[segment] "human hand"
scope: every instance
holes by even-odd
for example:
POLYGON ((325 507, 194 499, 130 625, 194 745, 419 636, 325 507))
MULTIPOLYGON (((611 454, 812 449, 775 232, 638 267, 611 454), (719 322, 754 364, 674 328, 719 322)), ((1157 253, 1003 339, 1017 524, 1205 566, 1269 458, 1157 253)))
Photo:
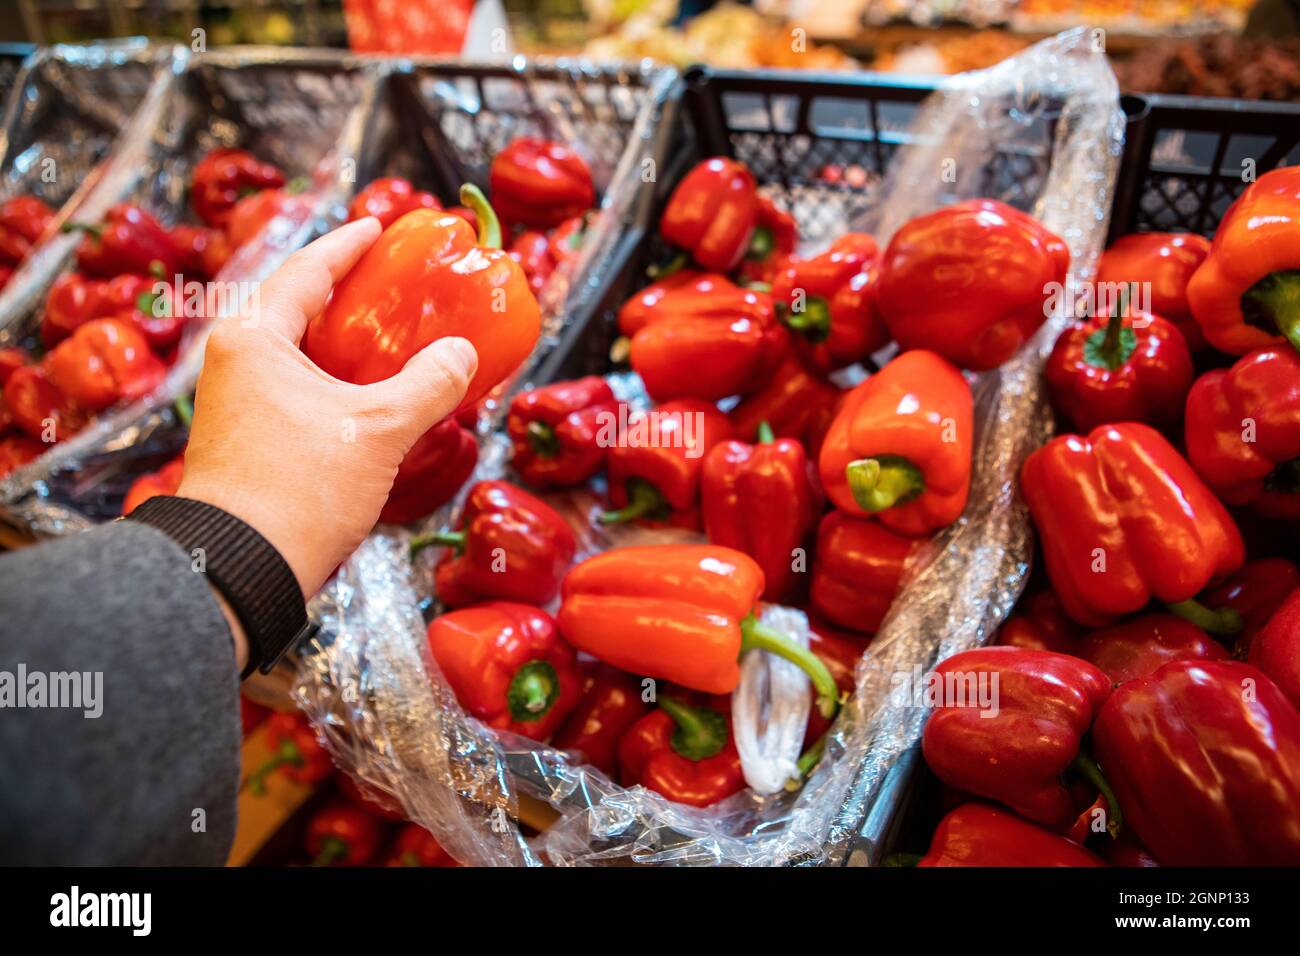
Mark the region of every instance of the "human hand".
POLYGON ((296 575, 305 597, 313 596, 336 566, 362 542, 379 517, 400 463, 417 439, 458 407, 478 364, 473 344, 462 338, 439 339, 412 357, 397 376, 363 387, 339 381, 317 368, 298 348, 307 322, 324 307, 332 288, 382 232, 378 220, 369 217, 341 227, 294 254, 261 286, 259 306, 242 316, 221 321, 210 335, 195 400, 195 412, 178 495, 211 503, 248 523, 277 548, 296 575))

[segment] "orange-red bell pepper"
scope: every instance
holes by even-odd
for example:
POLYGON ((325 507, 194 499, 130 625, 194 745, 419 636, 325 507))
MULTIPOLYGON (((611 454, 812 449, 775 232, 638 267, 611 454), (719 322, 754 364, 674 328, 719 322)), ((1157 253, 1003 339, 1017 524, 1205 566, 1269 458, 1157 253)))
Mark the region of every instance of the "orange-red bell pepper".
POLYGON ((507 419, 507 430, 513 445, 512 466, 527 483, 540 487, 575 485, 587 480, 604 466, 607 449, 599 440, 601 424, 617 414, 617 403, 608 383, 599 376, 590 376, 573 381, 563 381, 518 393, 511 402, 507 419))
POLYGON ((800 440, 814 460, 818 458, 826 434, 837 413, 841 401, 846 392, 821 375, 810 370, 797 355, 791 354, 758 390, 745 397, 727 414, 735 434, 743 440, 756 440, 759 425, 767 421, 776 436, 800 440))
POLYGON ((1070 258, 1067 245, 1033 217, 994 200, 967 200, 910 221, 896 232, 882 256, 876 304, 893 336, 903 349, 930 348, 960 367, 975 370, 993 369, 1012 357, 1045 320, 1053 288, 1064 286, 1070 258))
POLYGON ((1096 283, 1098 287, 1131 287, 1137 284, 1150 286, 1149 302, 1142 302, 1149 311, 1170 321, 1182 332, 1192 352, 1203 350, 1207 344, 1188 304, 1187 289, 1191 277, 1209 254, 1211 243, 1207 238, 1191 233, 1150 232, 1133 234, 1119 238, 1104 251, 1097 268, 1096 283))
POLYGON ((566 638, 575 648, 631 673, 664 679, 704 693, 723 694, 733 691, 740 680, 739 656, 748 649, 760 648, 787 658, 806 671, 816 687, 822 712, 834 714, 838 695, 834 679, 813 653, 759 622, 755 607, 764 587, 763 572, 751 558, 738 551, 713 545, 661 545, 619 548, 596 555, 573 568, 563 581, 559 625, 566 638))
MULTIPOLYGON (((0 479, 40 457, 48 448, 43 443, 23 433, 0 434, 0 479)), ((3 418, 3 403, 0 403, 0 419, 3 418)))
POLYGON ((100 411, 122 400, 132 400, 146 395, 160 383, 166 373, 166 367, 152 352, 146 339, 135 327, 116 319, 93 319, 82 325, 48 355, 46 361, 50 383, 80 407, 93 411, 100 411))
POLYGON ((1101 628, 1157 599, 1211 633, 1235 633, 1241 626, 1240 617, 1228 609, 1210 613, 1193 599, 1206 587, 1239 568, 1244 560, 1244 540, 1229 514, 1178 452, 1155 430, 1137 422, 1099 427, 1087 436, 1060 435, 1028 457, 1021 471, 1021 489, 1040 535, 1048 574, 1067 614, 1082 624, 1101 628))
POLYGON ((674 190, 660 220, 660 231, 664 239, 689 253, 699 265, 708 270, 726 273, 737 267, 750 249, 757 226, 760 209, 754 177, 744 163, 720 156, 702 161, 687 173, 674 190))
POLYGON ((135 480, 128 490, 123 502, 122 515, 127 516, 147 499, 162 495, 175 495, 183 479, 183 454, 168 462, 157 471, 148 473, 135 480))
POLYGON ((281 215, 308 214, 311 208, 311 199, 302 193, 309 186, 309 180, 302 178, 293 181, 281 188, 265 189, 241 198, 226 216, 225 233, 231 249, 236 250, 253 239, 270 223, 281 215))
POLYGON ((4 404, 13 425, 38 442, 55 442, 65 440, 85 426, 88 420, 86 413, 49 380, 46 364, 24 366, 13 371, 6 380, 3 391, 4 404))
POLYGON ((595 201, 595 189, 591 172, 586 162, 578 153, 564 145, 534 137, 519 137, 494 156, 489 172, 489 185, 494 208, 507 223, 541 229, 550 228, 591 208, 595 201))
POLYGON ((923 534, 953 523, 964 510, 969 492, 973 434, 973 400, 969 387, 960 372, 934 351, 916 350, 902 353, 846 395, 822 447, 819 464, 822 481, 831 502, 852 516, 874 516, 892 530, 905 534, 923 534))
POLYGON ((1238 356, 1257 348, 1288 343, 1300 350, 1300 165, 1269 171, 1250 184, 1229 208, 1217 229, 1209 255, 1190 280, 1186 295, 1193 314, 1210 344, 1221 351, 1238 356))
POLYGON ((878 522, 852 517, 840 511, 833 511, 822 518, 818 531, 809 606, 818 614, 835 624, 856 632, 871 634, 878 630, 897 593, 906 562, 921 540, 895 533, 878 522))
POLYGON ((478 353, 478 367, 461 407, 471 406, 518 367, 531 352, 540 332, 540 311, 522 270, 501 248, 498 220, 478 190, 468 185, 462 189, 462 200, 477 210, 480 228, 478 240, 461 217, 422 208, 409 213, 388 228, 335 287, 328 305, 309 323, 302 342, 303 351, 326 373, 355 384, 370 384, 396 375, 415 354, 440 337, 461 336, 473 343, 478 353))

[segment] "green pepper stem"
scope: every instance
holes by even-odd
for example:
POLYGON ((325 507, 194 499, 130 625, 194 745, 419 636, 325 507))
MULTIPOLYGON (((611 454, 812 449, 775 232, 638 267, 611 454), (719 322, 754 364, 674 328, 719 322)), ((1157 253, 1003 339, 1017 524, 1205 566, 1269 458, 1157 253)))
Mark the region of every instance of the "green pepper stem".
POLYGON ((652 515, 666 507, 666 502, 662 494, 649 482, 641 481, 628 481, 629 503, 622 508, 603 512, 598 519, 601 524, 618 524, 630 522, 646 516, 652 515))
POLYGON ((314 867, 326 867, 339 860, 343 859, 348 854, 348 845, 342 838, 330 836, 323 840, 321 849, 310 865, 314 867))
POLYGON ((725 717, 715 711, 693 707, 669 697, 659 699, 659 707, 671 717, 676 725, 676 729, 671 740, 672 749, 684 758, 694 761, 706 759, 720 753, 726 744, 728 735, 725 717))
POLYGON ((547 423, 535 420, 529 422, 525 429, 526 437, 529 447, 539 456, 545 458, 554 458, 560 450, 560 443, 554 427, 547 423))
POLYGON ((1242 294, 1240 301, 1244 320, 1248 324, 1271 332, 1275 328, 1295 349, 1300 350, 1300 269, 1288 269, 1270 273, 1253 285, 1242 294))
POLYGON ((677 252, 669 262, 663 265, 652 264, 646 270, 647 277, 657 281, 664 279, 680 271, 687 265, 688 257, 685 252, 677 252))
POLYGON ((793 331, 797 332, 810 342, 815 344, 826 340, 830 335, 831 318, 829 304, 822 297, 810 296, 805 301, 803 310, 795 312, 782 302, 778 307, 778 314, 780 321, 793 331))
POLYGON ((741 654, 753 649, 765 650, 792 662, 802 669, 809 677, 818 695, 817 704, 822 715, 829 719, 835 716, 839 705, 839 690, 834 678, 820 658, 809 649, 791 640, 783 634, 766 625, 762 624, 756 615, 751 614, 741 622, 742 641, 741 654))
POLYGON ((766 260, 773 252, 775 247, 775 240, 772 232, 769 228, 760 226, 754 229, 746 255, 747 259, 758 261, 766 260))
POLYGON ((309 176, 304 175, 292 179, 284 188, 285 193, 289 195, 296 195, 305 192, 310 186, 312 181, 309 176))
POLYGON ((775 440, 774 432, 769 422, 765 420, 759 423, 757 430, 757 440, 758 444, 772 444, 775 440))
POLYGON ((441 546, 454 548, 458 552, 463 550, 466 534, 462 531, 441 530, 415 536, 410 543, 410 554, 412 558, 427 547, 434 546, 441 546))
POLYGON ((1167 609, 1210 634, 1224 637, 1236 635, 1243 629, 1244 622, 1239 612, 1229 607, 1212 609, 1193 598, 1182 601, 1167 604, 1167 609))
POLYGON ((287 740, 281 743, 274 756, 256 769, 245 781, 245 787, 256 795, 260 796, 266 793, 266 780, 269 775, 281 767, 286 766, 302 767, 304 762, 298 749, 291 741, 287 740))
POLYGON ((786 782, 785 789, 791 791, 798 790, 823 757, 829 730, 820 737, 801 755, 796 764, 796 775, 786 782))
POLYGON ((60 231, 65 233, 78 232, 84 232, 97 239, 102 238, 102 226, 93 224, 66 222, 61 227, 60 231))
POLYGON ((173 407, 181 424, 188 429, 192 424, 194 413, 193 402, 191 397, 187 395, 181 395, 174 402, 173 407))
POLYGON ((920 854, 899 852, 890 855, 881 860, 880 867, 903 868, 909 868, 917 866, 924 857, 920 854))
POLYGON ((507 703, 512 717, 515 721, 524 722, 538 720, 550 710, 560 694, 560 682, 556 671, 550 663, 540 660, 533 660, 524 664, 515 674, 507 691, 507 703))
POLYGON ((1116 797, 1100 768, 1088 753, 1080 749, 1073 762, 1072 766, 1097 789, 1107 803, 1109 811, 1106 827, 1112 839, 1117 839, 1123 829, 1123 818, 1121 809, 1116 797))
POLYGON ((475 214, 478 226, 478 246, 488 249, 502 249, 502 232, 500 222, 493 208, 481 190, 476 185, 467 183, 461 186, 459 194, 461 204, 472 210, 475 214))
POLYGON ((870 513, 877 513, 913 499, 922 493, 925 487, 924 478, 919 468, 906 459, 898 456, 883 455, 872 458, 858 459, 846 465, 846 478, 851 492, 858 505, 870 513))

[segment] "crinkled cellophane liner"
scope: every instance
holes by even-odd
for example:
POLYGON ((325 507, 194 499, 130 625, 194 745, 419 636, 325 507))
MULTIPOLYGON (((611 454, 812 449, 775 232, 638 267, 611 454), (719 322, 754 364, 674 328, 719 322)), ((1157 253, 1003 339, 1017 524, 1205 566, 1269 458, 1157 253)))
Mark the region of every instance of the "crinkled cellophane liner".
MULTIPOLYGON (((268 223, 260 235, 235 252, 216 280, 232 290, 253 288, 318 231, 339 190, 338 146, 360 135, 358 112, 374 94, 379 75, 371 63, 337 52, 236 48, 200 55, 178 46, 156 50, 163 63, 130 124, 96 174, 95 186, 79 199, 71 220, 88 223, 101 222, 110 207, 125 200, 140 204, 168 225, 192 220, 186 194, 192 168, 211 148, 238 145, 282 166, 290 177, 310 177, 302 205, 268 223)), ((142 399, 105 411, 88 427, 0 481, 0 520, 41 536, 76 532, 115 515, 133 479, 179 453, 186 435, 171 405, 193 389, 211 323, 239 310, 238 295, 216 299, 225 312, 188 321, 178 357, 159 387, 142 399)), ((79 237, 70 233, 46 240, 29 259, 0 296, 0 345, 19 344, 33 337, 40 323, 44 298, 55 278, 73 266, 79 237)))
MULTIPOLYGON (((1011 363, 974 379, 977 420, 970 502, 964 515, 915 556, 893 608, 858 666, 856 690, 833 727, 820 763, 800 792, 760 798, 747 789, 706 810, 681 806, 642 788, 623 789, 590 767, 576 765, 561 751, 489 730, 462 711, 426 649, 421 603, 429 579, 427 564, 412 574, 403 533, 378 533, 367 540, 312 606, 322 631, 300 659, 295 695, 341 766, 397 800, 459 860, 472 865, 604 864, 775 865, 877 862, 879 846, 858 836, 889 771, 919 738, 926 713, 894 698, 895 677, 989 640, 1024 586, 1033 547, 1029 521, 1016 492, 1019 464, 1050 435, 1051 419, 1041 391, 1040 367, 1067 318, 1058 312, 1011 363), (527 839, 505 820, 523 795, 550 803, 561 815, 543 834, 527 839)), ((989 194, 991 178, 974 174, 997 161, 996 152, 1037 145, 1052 159, 1036 195, 1023 197, 1024 179, 1008 183, 1001 196, 1031 211, 1070 245, 1075 276, 1091 277, 1105 236, 1123 130, 1115 80, 1103 54, 1092 50, 1088 33, 1079 29, 1044 42, 990 70, 962 76, 922 106, 913 125, 914 141, 899 151, 883 186, 881 203, 863 224, 884 241, 906 220, 957 199, 989 194), (944 182, 945 161, 955 161, 956 182, 944 182)), ((502 475, 507 451, 500 436, 487 444, 476 478, 502 475)), ((582 551, 610 545, 594 528, 582 551)), ((454 504, 427 522, 431 526, 454 519, 454 504)))

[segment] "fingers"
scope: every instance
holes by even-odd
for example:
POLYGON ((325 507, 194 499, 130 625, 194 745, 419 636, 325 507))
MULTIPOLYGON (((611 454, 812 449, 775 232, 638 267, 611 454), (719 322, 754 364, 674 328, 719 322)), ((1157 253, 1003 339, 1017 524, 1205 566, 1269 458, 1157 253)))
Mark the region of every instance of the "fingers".
POLYGON ((344 277, 361 256, 381 234, 382 228, 377 218, 368 217, 339 227, 295 253, 263 283, 254 317, 258 324, 280 333, 296 345, 300 342, 307 323, 323 308, 334 285, 344 277))
POLYGON ((434 425, 454 412, 464 397, 478 365, 477 354, 472 344, 464 338, 448 337, 437 340, 412 357, 395 377, 366 387, 387 409, 396 414, 410 430, 406 436, 412 442, 434 425))

